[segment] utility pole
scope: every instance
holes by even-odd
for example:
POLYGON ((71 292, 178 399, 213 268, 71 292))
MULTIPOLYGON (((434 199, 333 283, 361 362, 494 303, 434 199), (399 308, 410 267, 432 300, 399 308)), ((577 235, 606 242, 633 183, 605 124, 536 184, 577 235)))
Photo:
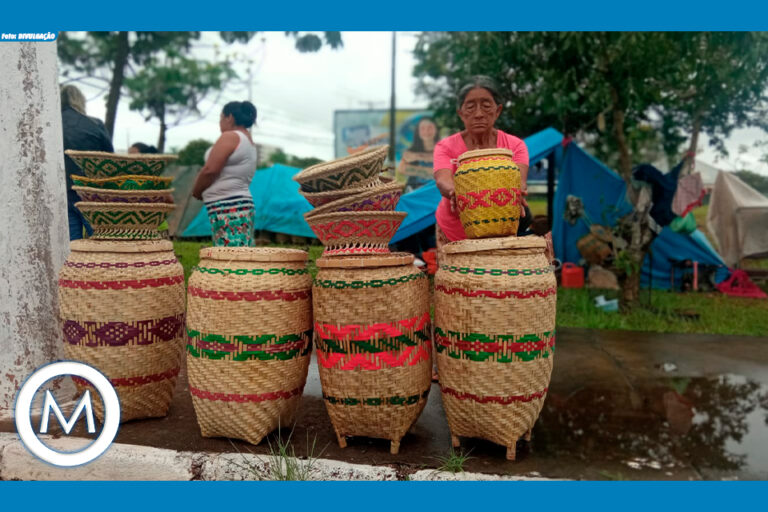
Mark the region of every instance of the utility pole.
POLYGON ((396 124, 395 120, 396 112, 396 106, 395 85, 396 81, 395 76, 396 52, 396 32, 392 31, 392 45, 391 68, 391 90, 390 113, 390 135, 389 139, 390 143, 389 154, 389 158, 391 165, 395 166, 395 156, 396 124))

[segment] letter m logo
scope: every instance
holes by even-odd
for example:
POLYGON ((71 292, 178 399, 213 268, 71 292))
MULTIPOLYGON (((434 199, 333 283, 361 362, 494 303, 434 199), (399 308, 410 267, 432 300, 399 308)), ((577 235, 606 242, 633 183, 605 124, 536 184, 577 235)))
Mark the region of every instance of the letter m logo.
POLYGON ((90 391, 86 390, 79 402, 77 404, 69 420, 65 420, 64 416, 56 400, 51 393, 50 390, 46 390, 44 402, 42 410, 42 416, 40 428, 40 433, 45 435, 48 431, 49 418, 51 411, 55 414, 66 435, 70 433, 81 413, 85 410, 85 416, 87 424, 87 429, 89 433, 95 433, 95 424, 93 415, 90 391))

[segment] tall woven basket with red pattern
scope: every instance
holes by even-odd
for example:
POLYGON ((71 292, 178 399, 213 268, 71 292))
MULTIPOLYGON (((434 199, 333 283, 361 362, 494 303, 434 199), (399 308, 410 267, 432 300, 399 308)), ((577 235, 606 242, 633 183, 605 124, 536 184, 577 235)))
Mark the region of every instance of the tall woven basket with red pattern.
MULTIPOLYGON (((166 415, 174 392, 181 361, 185 306, 184 270, 174 254, 172 243, 168 241, 111 242, 107 241, 77 240, 71 243, 71 252, 59 274, 60 317, 63 324, 65 354, 68 359, 80 361, 95 367, 108 377, 119 395, 121 406, 121 421, 166 415)), ((93 405, 97 416, 103 419, 102 401, 96 400, 93 405)), ((74 379, 79 391, 90 388, 88 382, 74 379)))
POLYGON ((189 279, 187 330, 187 365, 190 391, 202 436, 240 438, 257 445, 269 432, 279 427, 290 429, 306 382, 311 350, 311 278, 307 270, 307 252, 293 249, 263 248, 233 248, 218 247, 201 249, 200 261, 189 279))
POLYGON ((322 258, 317 261, 318 273, 313 284, 314 336, 317 348, 317 360, 324 400, 341 448, 346 446, 346 436, 364 436, 391 440, 391 453, 398 453, 401 439, 418 418, 426 403, 431 383, 431 358, 429 284, 426 275, 413 265, 414 258, 411 254, 396 253, 387 255, 354 257, 349 256, 322 258))
POLYGON ((546 242, 542 237, 527 236, 453 242, 445 245, 435 280, 435 345, 443 403, 455 447, 459 445, 459 436, 482 438, 507 447, 507 459, 514 459, 516 443, 521 436, 529 437, 544 403, 552 373, 555 336, 556 281, 552 268, 545 254, 546 242))

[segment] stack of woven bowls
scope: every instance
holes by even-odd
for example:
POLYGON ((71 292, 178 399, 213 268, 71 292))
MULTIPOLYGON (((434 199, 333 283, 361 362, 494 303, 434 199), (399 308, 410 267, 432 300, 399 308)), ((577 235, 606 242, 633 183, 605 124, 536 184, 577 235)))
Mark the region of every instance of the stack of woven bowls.
POLYGON ((389 439, 391 453, 398 453, 401 439, 418 418, 426 403, 431 381, 432 354, 430 336, 429 282, 426 275, 413 265, 414 256, 406 253, 389 253, 388 245, 406 214, 394 211, 402 190, 402 185, 378 176, 388 150, 386 146, 309 168, 296 176, 305 197, 317 208, 304 217, 325 246, 323 256, 317 260, 318 272, 312 287, 315 344, 324 400, 340 446, 345 448, 347 435, 389 439))
POLYGON ((507 459, 514 460, 517 440, 522 437, 528 439, 545 400, 553 366, 555 337, 556 283, 552 267, 546 256, 546 243, 542 236, 516 237, 521 209, 520 173, 510 151, 501 148, 466 152, 460 156, 458 168, 454 176, 457 208, 468 239, 446 244, 439 255, 439 269, 435 277, 435 342, 443 405, 452 435, 453 446, 459 446, 459 436, 482 438, 507 447, 507 459))
MULTIPOLYGON (((167 413, 180 369, 185 311, 185 288, 183 268, 175 256, 171 242, 160 238, 157 228, 173 208, 171 178, 157 177, 174 155, 121 155, 97 152, 66 151, 68 155, 82 168, 86 176, 72 175, 73 188, 84 201, 75 203, 95 230, 90 239, 73 241, 70 246, 71 251, 59 274, 59 301, 66 358, 94 366, 108 377, 119 395, 122 421, 163 416, 167 413)), ((87 381, 75 380, 78 390, 95 392, 87 381)), ((100 401, 96 401, 93 408, 102 421, 104 413, 100 401)))

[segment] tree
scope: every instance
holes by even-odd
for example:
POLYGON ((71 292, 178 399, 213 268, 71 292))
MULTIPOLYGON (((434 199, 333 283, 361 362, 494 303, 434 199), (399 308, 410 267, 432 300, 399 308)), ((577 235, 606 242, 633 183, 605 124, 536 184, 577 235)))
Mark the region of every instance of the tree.
MULTIPOLYGON (((190 51, 194 42, 200 39, 200 32, 86 32, 82 37, 74 36, 67 32, 60 32, 58 38, 58 54, 63 67, 62 76, 72 80, 91 78, 104 82, 107 86, 105 125, 109 133, 113 134, 117 110, 125 78, 157 56, 162 54, 169 48, 182 55, 190 51)), ((318 51, 324 43, 335 49, 343 45, 340 32, 324 32, 324 39, 313 33, 287 32, 285 34, 295 39, 297 50, 303 52, 318 51)), ((221 39, 227 43, 246 43, 258 32, 219 32, 221 39)))
POLYGON ((229 79, 236 76, 228 61, 217 64, 192 59, 179 55, 167 56, 162 63, 153 58, 133 77, 124 79, 130 100, 130 110, 144 111, 147 120, 155 118, 160 122, 160 128, 157 146, 159 152, 164 152, 167 128, 176 124, 185 117, 191 114, 199 114, 198 105, 209 92, 222 90, 229 79))
POLYGON ((768 177, 748 170, 740 170, 733 173, 743 181, 766 196, 768 196, 768 177))
POLYGON ((187 145, 179 151, 177 163, 180 165, 193 166, 202 166, 206 162, 204 157, 206 150, 214 144, 208 140, 200 139, 196 139, 187 143, 187 145))
POLYGON ((323 162, 323 160, 313 157, 298 157, 286 154, 283 150, 278 148, 270 155, 269 160, 260 168, 265 168, 275 164, 280 164, 303 169, 323 162))

